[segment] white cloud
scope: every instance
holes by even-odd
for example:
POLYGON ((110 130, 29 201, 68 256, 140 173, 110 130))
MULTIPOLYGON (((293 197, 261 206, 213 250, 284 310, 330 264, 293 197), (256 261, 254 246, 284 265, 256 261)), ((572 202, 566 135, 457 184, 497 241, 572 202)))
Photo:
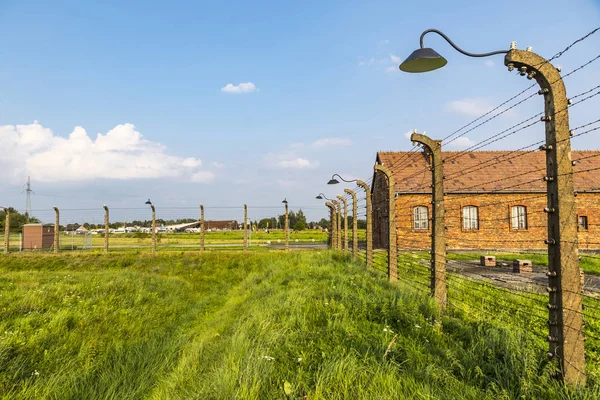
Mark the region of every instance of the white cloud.
POLYGON ((132 124, 124 124, 118 125, 105 134, 98 133, 94 141, 82 127, 76 127, 68 137, 57 136, 50 129, 42 127, 37 121, 30 125, 0 126, 0 142, 3 146, 3 150, 0 154, 0 171, 3 171, 3 177, 9 181, 17 182, 29 175, 40 181, 52 182, 71 181, 87 181, 97 179, 118 179, 185 178, 200 182, 212 181, 211 173, 200 169, 202 163, 200 159, 191 157, 185 158, 168 155, 166 147, 156 142, 145 140, 132 124))
POLYGON ((215 162, 210 163, 216 168, 221 169, 225 167, 225 164, 221 163, 215 161, 215 162))
POLYGON ((484 61, 484 65, 487 67, 494 67, 496 65, 494 61, 489 59, 484 61))
POLYGON ((215 176, 212 172, 208 171, 197 171, 190 176, 190 180, 193 182, 200 183, 208 183, 213 181, 215 177, 215 176))
POLYGON ((239 85, 235 85, 230 83, 225 86, 221 88, 221 92, 228 93, 239 94, 246 93, 250 93, 258 91, 258 89, 255 84, 254 85, 252 82, 240 83, 239 85))
POLYGON ((278 161, 278 166, 282 168, 300 169, 307 168, 314 168, 318 166, 318 161, 312 161, 312 162, 304 158, 298 157, 293 159, 283 159, 278 161))
POLYGON ((300 142, 298 142, 290 144, 290 148, 295 149, 303 148, 305 146, 304 143, 300 142))
POLYGON ((352 140, 348 138, 321 138, 312 143, 312 147, 315 148, 320 148, 334 146, 348 146, 352 144, 352 140))
POLYGON ((392 54, 390 54, 390 60, 394 63, 399 65, 400 63, 401 65, 402 59, 400 57, 392 54))
POLYGON ((447 146, 453 148, 458 148, 462 149, 470 147, 476 144, 476 143, 467 137, 466 136, 462 136, 454 139, 450 139, 448 142, 447 146))
MULTIPOLYGON (((490 103, 488 99, 482 98, 464 98, 466 99, 451 101, 444 106, 445 111, 470 117, 478 117, 492 110, 495 106, 490 103)), ((503 114, 503 116, 514 116, 517 114, 513 109, 503 114)), ((501 109, 495 112, 496 113, 503 111, 501 109)))
POLYGON ((404 136, 409 139, 411 138, 411 136, 414 132, 414 130, 410 130, 412 131, 408 131, 404 133, 404 136))
POLYGON ((399 68, 396 66, 389 66, 387 67, 386 68, 386 72, 395 72, 399 71, 399 68))

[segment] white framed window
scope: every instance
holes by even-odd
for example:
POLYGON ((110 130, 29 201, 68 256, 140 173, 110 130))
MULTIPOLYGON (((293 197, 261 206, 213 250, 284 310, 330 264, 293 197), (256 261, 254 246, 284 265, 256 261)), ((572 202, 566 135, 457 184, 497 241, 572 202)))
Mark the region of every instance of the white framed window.
POLYGON ((588 217, 583 215, 579 215, 581 216, 578 216, 578 230, 583 231, 587 231, 588 229, 588 217))
POLYGON ((478 218, 478 207, 474 206, 464 206, 463 209, 463 230, 475 230, 479 229, 478 218))
POLYGON ((414 229, 419 230, 425 230, 429 229, 428 218, 428 207, 424 206, 416 206, 413 210, 413 221, 414 221, 413 225, 414 229))
POLYGON ((511 206, 511 225, 513 230, 522 230, 527 229, 527 215, 526 206, 511 206))

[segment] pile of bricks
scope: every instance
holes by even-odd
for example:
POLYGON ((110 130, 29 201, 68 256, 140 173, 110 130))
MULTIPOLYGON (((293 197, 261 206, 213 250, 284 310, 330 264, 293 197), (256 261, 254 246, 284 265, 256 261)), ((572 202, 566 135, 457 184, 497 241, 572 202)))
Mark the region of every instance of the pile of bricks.
POLYGON ((531 273, 532 271, 532 264, 530 260, 514 260, 513 263, 513 272, 516 273, 522 273, 526 272, 531 273))
POLYGON ((480 256, 480 264, 481 266, 490 267, 495 267, 496 265, 496 257, 494 256, 480 256))

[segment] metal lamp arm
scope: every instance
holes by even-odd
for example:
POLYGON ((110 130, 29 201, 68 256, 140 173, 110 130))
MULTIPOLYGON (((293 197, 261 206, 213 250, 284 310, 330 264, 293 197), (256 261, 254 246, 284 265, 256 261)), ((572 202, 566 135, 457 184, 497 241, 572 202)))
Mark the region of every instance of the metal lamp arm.
POLYGON ((343 178, 338 174, 334 174, 333 176, 332 174, 332 179, 337 176, 337 177, 343 181, 349 183, 358 181, 356 180, 358 179, 350 180, 346 180, 343 178))
POLYGON ((420 47, 424 49, 424 36, 428 33, 433 32, 431 33, 436 33, 442 37, 455 49, 461 53, 470 57, 486 57, 499 54, 507 54, 510 50, 500 50, 487 53, 483 53, 479 54, 467 52, 459 47, 450 39, 442 32, 436 29, 428 29, 421 34, 420 41, 420 47))
POLYGON ((329 200, 330 201, 334 199, 327 198, 323 193, 320 193, 319 196, 322 196, 325 200, 329 200))

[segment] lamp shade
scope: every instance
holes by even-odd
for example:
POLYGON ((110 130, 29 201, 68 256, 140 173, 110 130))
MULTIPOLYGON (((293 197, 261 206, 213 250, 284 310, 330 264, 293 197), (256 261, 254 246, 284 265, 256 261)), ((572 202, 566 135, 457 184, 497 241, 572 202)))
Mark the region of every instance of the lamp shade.
POLYGON ((421 48, 414 51, 399 67, 403 72, 417 73, 433 71, 433 70, 441 68, 447 64, 447 60, 431 48, 421 48))
POLYGON ((335 178, 331 179, 328 183, 330 185, 334 184, 338 184, 340 182, 336 179, 335 178))
POLYGON ((322 195, 318 195, 317 197, 316 195, 316 199, 321 199, 319 200, 323 199, 322 195))
POLYGON ((145 204, 150 205, 152 204, 149 198, 145 203, 145 204))

